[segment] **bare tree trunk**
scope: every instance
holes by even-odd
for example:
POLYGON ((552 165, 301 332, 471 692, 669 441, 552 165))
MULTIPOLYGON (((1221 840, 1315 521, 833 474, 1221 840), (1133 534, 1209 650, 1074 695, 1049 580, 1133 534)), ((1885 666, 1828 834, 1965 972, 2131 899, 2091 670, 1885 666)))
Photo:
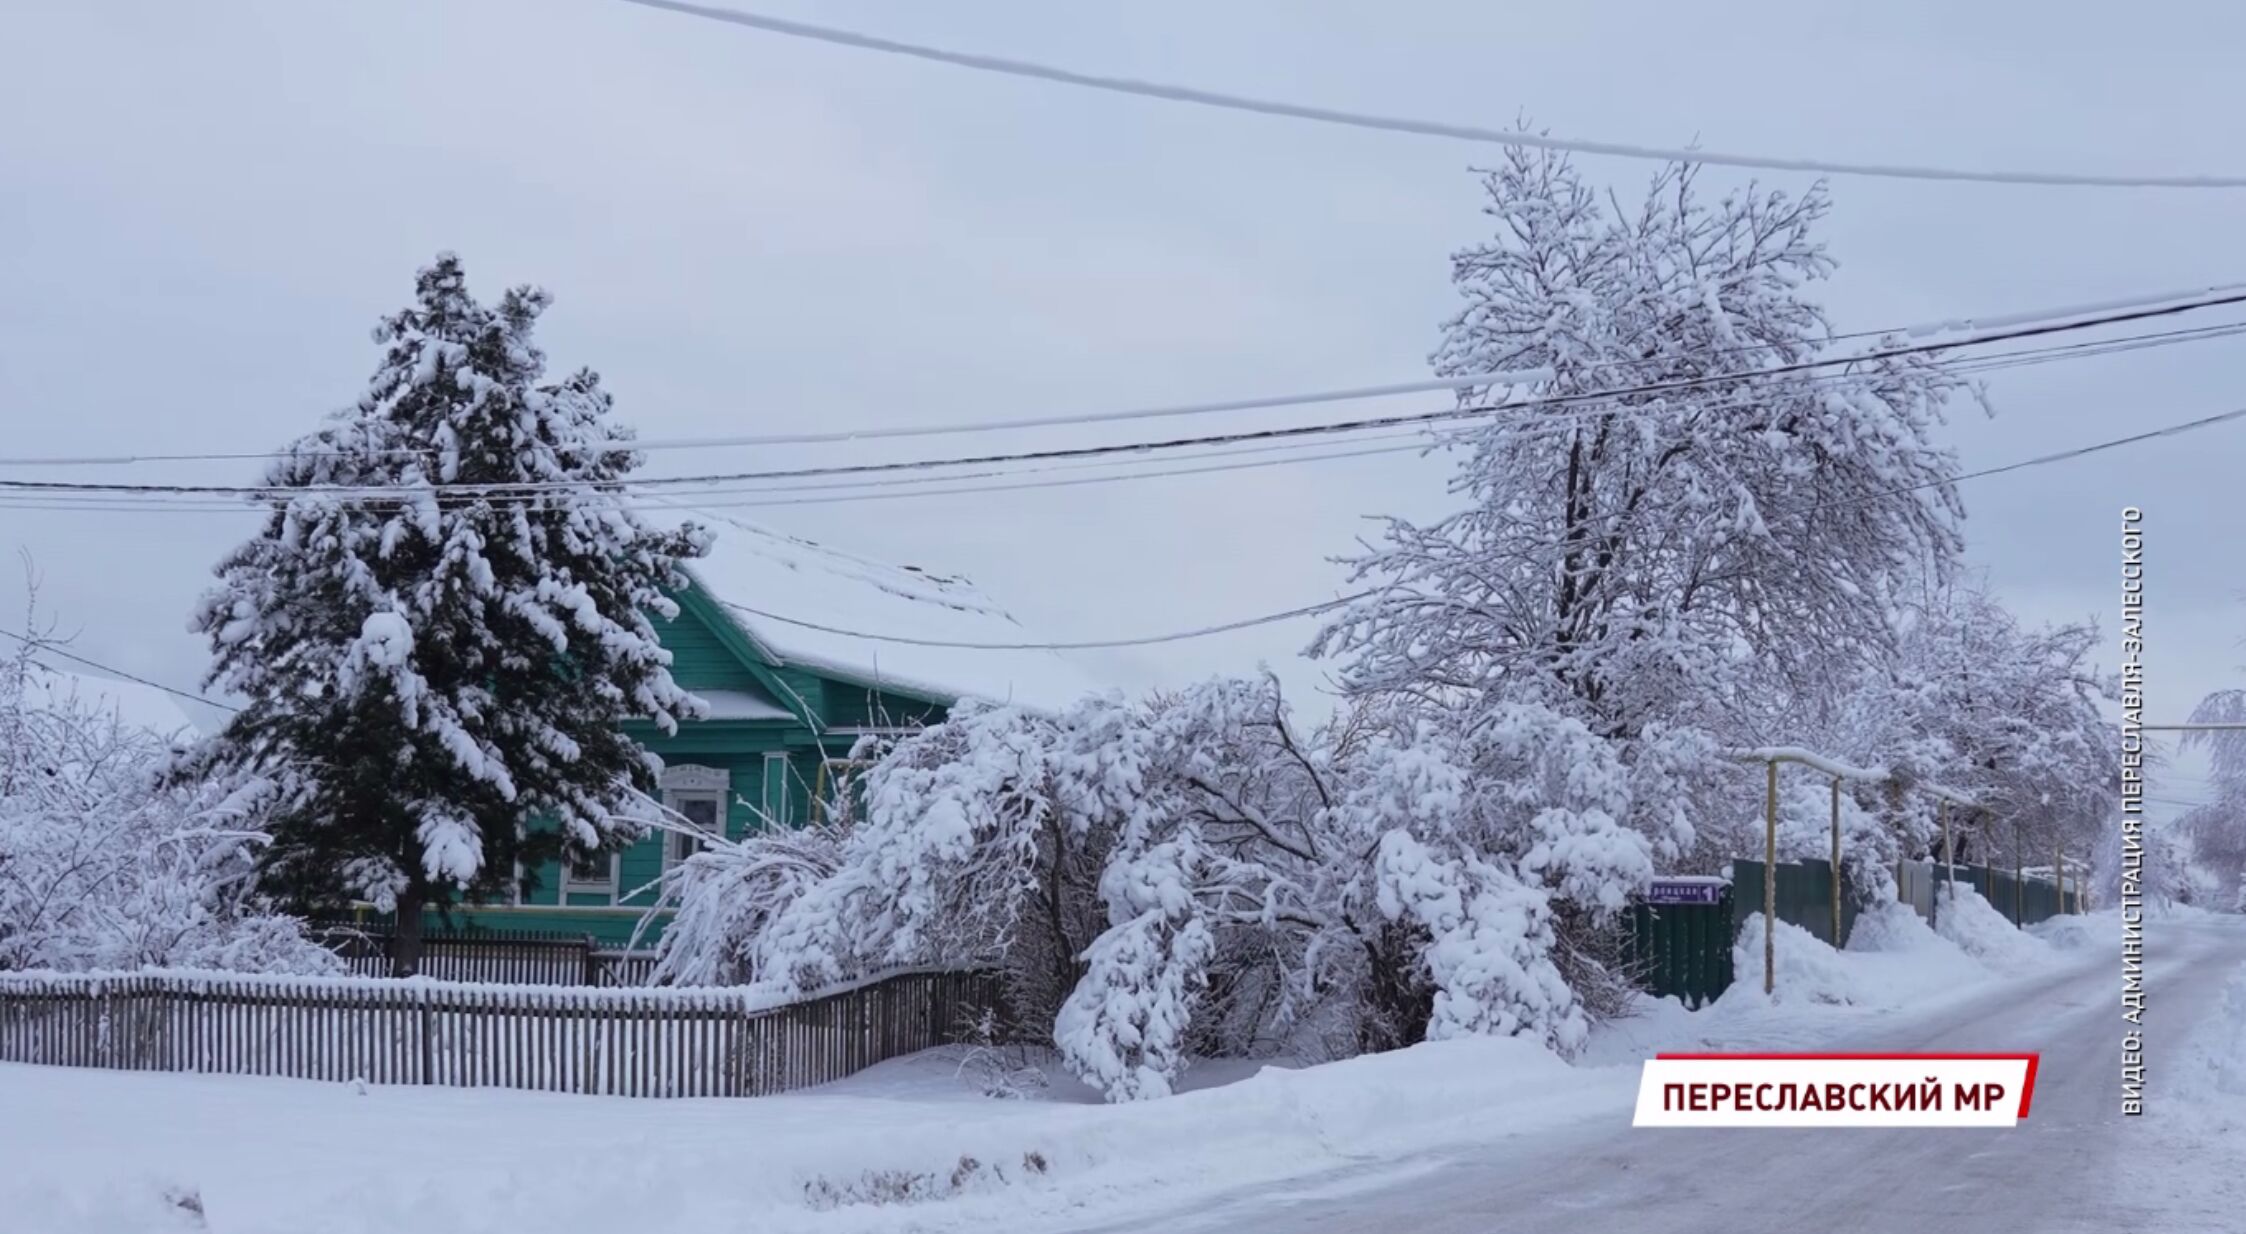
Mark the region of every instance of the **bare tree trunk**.
POLYGON ((423 950, 423 895, 417 887, 410 887, 398 897, 394 921, 392 952, 392 975, 401 978, 417 975, 423 950))

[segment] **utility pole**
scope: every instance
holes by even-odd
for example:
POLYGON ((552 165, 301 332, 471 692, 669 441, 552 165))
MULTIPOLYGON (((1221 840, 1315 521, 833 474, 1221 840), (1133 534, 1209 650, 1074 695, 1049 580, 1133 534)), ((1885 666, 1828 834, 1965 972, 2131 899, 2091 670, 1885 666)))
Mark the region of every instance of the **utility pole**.
POLYGON ((1842 921, 1841 825, 1840 821, 1841 779, 1836 775, 1831 781, 1831 857, 1832 889, 1831 902, 1832 944, 1836 950, 1844 945, 1842 921))

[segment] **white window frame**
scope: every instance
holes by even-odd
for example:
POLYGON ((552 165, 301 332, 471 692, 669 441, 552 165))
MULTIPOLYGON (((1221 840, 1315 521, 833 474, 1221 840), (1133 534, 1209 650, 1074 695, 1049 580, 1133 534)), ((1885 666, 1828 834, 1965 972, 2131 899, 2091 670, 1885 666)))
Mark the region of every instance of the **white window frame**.
POLYGON ((561 903, 558 907, 568 907, 567 897, 572 894, 605 894, 612 904, 620 893, 620 853, 612 850, 598 855, 606 861, 606 876, 595 879, 580 878, 576 872, 576 863, 566 851, 563 855, 559 895, 561 903))
POLYGON ((770 824, 778 826, 792 826, 794 822, 790 809, 791 797, 788 791, 788 776, 793 773, 789 754, 784 751, 769 751, 763 755, 761 803, 762 809, 770 824))
POLYGON ((821 760, 819 789, 812 804, 815 821, 831 822, 832 818, 828 811, 828 804, 850 779, 862 773, 873 764, 869 760, 827 757, 821 760))
MULTIPOLYGON (((694 800, 714 803, 715 830, 709 834, 721 839, 726 835, 728 806, 731 794, 730 771, 724 768, 690 764, 665 767, 660 782, 661 799, 664 807, 684 817, 683 805, 694 800)), ((685 838, 674 832, 665 832, 663 847, 663 863, 666 871, 684 859, 681 847, 685 838)))

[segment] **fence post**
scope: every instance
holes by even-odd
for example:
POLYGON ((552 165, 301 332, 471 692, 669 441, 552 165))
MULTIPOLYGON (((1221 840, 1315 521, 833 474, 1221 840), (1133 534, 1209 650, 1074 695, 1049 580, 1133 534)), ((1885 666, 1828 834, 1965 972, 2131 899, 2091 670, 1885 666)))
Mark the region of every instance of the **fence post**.
POLYGON ((1955 891, 1955 870, 1953 840, 1949 818, 1949 804, 1946 797, 1938 800, 1946 880, 1949 885, 1949 893, 1954 899, 1955 891))
POLYGON ((1765 995, 1774 992, 1775 974, 1776 872, 1776 841, 1778 762, 1774 758, 1767 761, 1766 800, 1766 856, 1764 872, 1765 962, 1765 995))
POLYGON ((420 997, 417 1001, 419 1009, 420 1047, 419 1053, 420 1071, 420 1083, 425 1085, 435 1083, 433 1040, 433 1013, 426 991, 420 991, 420 997))
POLYGON ((2019 817, 2012 821, 2012 926, 2026 926, 2028 922, 2028 881, 2019 851, 2019 817))
POLYGON ((1844 946, 1841 877, 1841 838, 1840 815, 1841 779, 1836 775, 1831 781, 1831 860, 1832 882, 1831 909, 1833 946, 1837 950, 1844 946))

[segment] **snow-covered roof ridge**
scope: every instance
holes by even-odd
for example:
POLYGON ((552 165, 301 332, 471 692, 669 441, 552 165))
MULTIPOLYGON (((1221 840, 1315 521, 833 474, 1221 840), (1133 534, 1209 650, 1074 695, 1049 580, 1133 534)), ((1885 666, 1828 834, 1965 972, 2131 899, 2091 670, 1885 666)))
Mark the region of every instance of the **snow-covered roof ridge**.
POLYGON ((897 565, 712 511, 678 504, 678 518, 704 524, 713 534, 708 555, 685 563, 684 570, 752 641, 784 663, 864 685, 950 702, 967 696, 1055 709, 1106 687, 1061 653, 1042 649, 934 646, 927 643, 1025 644, 1037 641, 1013 615, 964 575, 913 565, 897 565))
POLYGON ((735 548, 761 554, 792 570, 822 570, 907 599, 992 616, 1018 628, 1019 624, 962 575, 936 573, 917 566, 884 563, 728 516, 718 516, 735 534, 735 548))

